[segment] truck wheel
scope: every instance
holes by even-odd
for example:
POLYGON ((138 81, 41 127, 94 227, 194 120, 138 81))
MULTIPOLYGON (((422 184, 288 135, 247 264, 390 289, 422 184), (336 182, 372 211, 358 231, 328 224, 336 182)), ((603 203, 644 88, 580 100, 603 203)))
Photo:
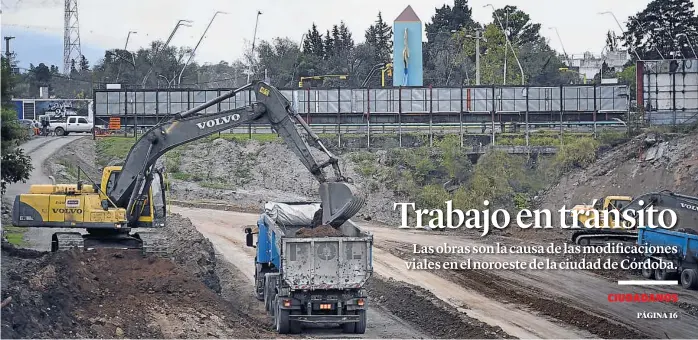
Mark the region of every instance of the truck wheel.
POLYGON ((651 269, 647 268, 643 268, 642 271, 642 276, 647 279, 652 280, 655 278, 655 271, 654 271, 651 269))
POLYGON ((271 299, 272 293, 271 295, 270 281, 265 278, 264 293, 264 299, 265 309, 268 313, 271 309, 271 303, 272 297, 271 299))
POLYGON ((277 312, 276 319, 276 329, 279 334, 288 334, 290 330, 290 310, 282 309, 278 303, 276 305, 277 312))
POLYGON ((54 133, 58 136, 64 136, 65 132, 64 128, 58 127, 54 130, 54 133))
POLYGON ((683 288, 688 289, 694 289, 692 290, 698 289, 698 275, 694 269, 685 269, 681 274, 681 284, 683 288))
POLYGON ((671 272, 670 274, 666 269, 655 269, 655 278, 658 280, 669 280, 671 272))
POLYGON ((301 322, 297 321, 290 321, 290 333, 293 334, 300 334, 302 329, 301 324, 301 322))
MULTIPOLYGON (((344 333, 355 333, 356 327, 356 323, 352 323, 354 322, 350 323, 346 323, 342 324, 342 329, 344 333)), ((356 315, 354 311, 346 311, 345 314, 348 315, 356 315)))
POLYGON ((366 310, 360 310, 356 312, 359 317, 359 321, 353 325, 355 325, 355 334, 364 334, 366 329, 366 310))

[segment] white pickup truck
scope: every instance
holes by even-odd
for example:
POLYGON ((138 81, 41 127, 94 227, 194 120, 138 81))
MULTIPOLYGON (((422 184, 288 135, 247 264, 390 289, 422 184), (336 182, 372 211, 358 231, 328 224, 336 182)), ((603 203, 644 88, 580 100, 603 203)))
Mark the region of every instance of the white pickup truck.
POLYGON ((49 127, 50 130, 54 132, 58 136, 64 136, 74 132, 77 133, 92 133, 94 126, 94 124, 88 121, 86 117, 80 116, 69 116, 63 121, 51 121, 49 127))

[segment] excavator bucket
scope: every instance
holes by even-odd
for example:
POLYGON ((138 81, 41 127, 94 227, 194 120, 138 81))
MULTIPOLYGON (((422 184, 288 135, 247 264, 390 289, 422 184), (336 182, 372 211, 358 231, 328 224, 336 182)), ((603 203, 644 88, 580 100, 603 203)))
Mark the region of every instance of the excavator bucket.
POLYGON ((326 182, 320 184, 319 192, 321 199, 321 205, 323 214, 322 219, 323 224, 337 228, 357 213, 363 206, 365 202, 365 198, 357 196, 358 191, 352 184, 341 182, 326 182))

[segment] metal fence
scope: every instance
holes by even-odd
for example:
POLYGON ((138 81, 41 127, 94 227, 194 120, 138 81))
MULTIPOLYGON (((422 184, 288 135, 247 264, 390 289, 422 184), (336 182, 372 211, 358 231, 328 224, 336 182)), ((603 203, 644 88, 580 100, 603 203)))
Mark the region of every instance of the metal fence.
POLYGON ((678 125, 698 122, 698 59, 689 59, 681 60, 672 59, 668 60, 637 61, 637 89, 638 107, 644 108, 645 118, 652 125, 678 125))
MULTIPOLYGON (((447 88, 397 88, 357 89, 335 88, 280 90, 309 123, 328 124, 351 124, 364 123, 369 119, 371 123, 412 123, 505 122, 600 121, 624 117, 629 109, 628 87, 624 85, 581 85, 577 86, 542 87, 514 86, 490 86, 447 88)), ((163 117, 195 107, 224 93, 231 89, 198 90, 168 89, 151 89, 147 90, 95 90, 94 97, 96 121, 105 121, 114 116, 122 117, 122 125, 153 125, 163 117)), ((255 100, 253 91, 244 91, 235 96, 207 109, 207 113, 245 106, 255 100)))

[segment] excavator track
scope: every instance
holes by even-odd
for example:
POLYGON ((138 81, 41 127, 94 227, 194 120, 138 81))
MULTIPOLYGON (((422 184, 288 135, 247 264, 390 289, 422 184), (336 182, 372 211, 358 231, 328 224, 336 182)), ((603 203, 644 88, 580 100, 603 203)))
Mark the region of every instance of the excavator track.
POLYGON ((144 255, 148 256, 165 257, 169 257, 170 253, 170 247, 168 242, 164 234, 159 231, 146 231, 144 232, 139 232, 136 234, 134 236, 142 241, 142 250, 144 255))
POLYGON ((144 256, 169 257, 170 253, 170 249, 166 237, 158 231, 146 231, 119 238, 105 238, 97 239, 89 235, 84 235, 78 232, 58 232, 53 234, 51 248, 51 252, 71 250, 77 248, 80 250, 99 248, 126 249, 140 249, 144 256))
POLYGON ((576 244, 584 246, 589 245, 623 242, 627 242, 634 243, 637 239, 638 234, 636 231, 622 230, 595 230, 583 230, 573 233, 572 237, 572 241, 576 244))
POLYGON ((76 248, 80 249, 80 250, 84 249, 84 239, 81 233, 77 232, 58 232, 53 234, 52 238, 51 249, 52 252, 70 250, 76 248))

